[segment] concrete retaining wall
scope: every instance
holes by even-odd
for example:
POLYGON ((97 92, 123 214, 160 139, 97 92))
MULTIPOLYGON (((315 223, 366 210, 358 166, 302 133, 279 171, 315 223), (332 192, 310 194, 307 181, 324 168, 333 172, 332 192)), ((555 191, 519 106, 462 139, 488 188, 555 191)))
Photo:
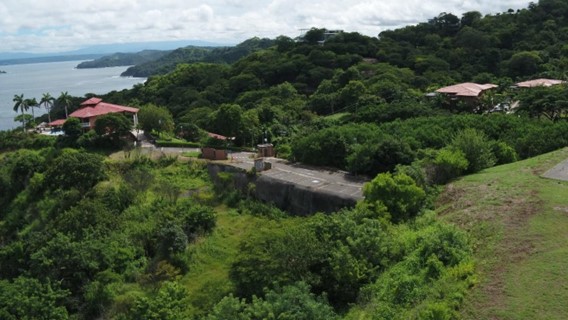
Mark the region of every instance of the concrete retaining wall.
POLYGON ((265 202, 272 203, 279 208, 288 212, 294 215, 307 215, 319 212, 331 213, 347 207, 354 207, 357 201, 355 198, 345 197, 302 186, 267 176, 249 174, 244 170, 228 165, 217 163, 208 163, 208 171, 215 184, 227 183, 226 179, 219 179, 219 172, 227 173, 231 175, 231 185, 226 187, 232 187, 244 193, 248 192, 250 183, 255 184, 254 192, 254 196, 258 199, 265 202))

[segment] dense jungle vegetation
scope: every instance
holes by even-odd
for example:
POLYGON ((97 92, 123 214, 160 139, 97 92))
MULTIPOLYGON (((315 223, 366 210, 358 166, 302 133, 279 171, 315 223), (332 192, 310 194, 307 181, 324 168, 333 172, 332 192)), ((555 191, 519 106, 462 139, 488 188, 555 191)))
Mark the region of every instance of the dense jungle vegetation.
MULTIPOLYGON (((462 317, 460 306, 478 283, 476 245, 468 231, 438 218, 432 209, 441 186, 459 177, 568 146, 568 92, 563 85, 548 88, 510 89, 514 82, 542 77, 565 79, 568 26, 568 2, 541 0, 525 9, 484 16, 478 12, 466 12, 461 18, 447 12, 419 25, 383 32, 376 38, 348 31, 326 38, 325 29, 311 29, 298 40, 283 36, 273 39, 251 39, 251 43, 269 44, 231 63, 179 62, 171 72, 152 75, 144 85, 102 96, 104 101, 140 107, 141 128, 164 139, 204 144, 203 130, 237 138, 230 147, 250 148, 266 139, 274 144, 280 157, 315 165, 333 167, 370 177, 364 189, 365 198, 357 206, 334 214, 299 217, 235 192, 231 185, 214 185, 201 160, 173 157, 128 147, 121 138, 128 128, 120 116, 99 118, 96 130, 82 134, 77 121, 66 121, 65 135, 56 139, 16 131, 0 133, 0 319, 454 319, 462 317), (500 87, 474 105, 450 102, 442 97, 426 98, 425 94, 443 86, 465 81, 494 82, 500 87), (514 113, 491 113, 494 104, 521 101, 514 113)), ((64 117, 66 104, 72 112, 85 97, 56 102, 51 116, 64 117)))

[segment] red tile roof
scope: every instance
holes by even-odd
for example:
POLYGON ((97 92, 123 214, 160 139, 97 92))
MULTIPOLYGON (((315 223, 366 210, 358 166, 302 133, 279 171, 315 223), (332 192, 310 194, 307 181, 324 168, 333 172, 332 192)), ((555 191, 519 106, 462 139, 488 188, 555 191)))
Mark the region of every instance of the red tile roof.
POLYGON ((456 96, 473 97, 478 97, 483 91, 494 88, 498 87, 497 85, 491 84, 464 83, 460 83, 462 84, 458 84, 438 89, 436 92, 440 93, 451 94, 456 96))
POLYGON ((47 124, 50 126, 62 126, 66 120, 67 119, 57 119, 59 120, 55 120, 47 124))
POLYGON ((235 140, 235 137, 228 137, 221 135, 215 133, 207 132, 208 136, 212 138, 214 138, 220 140, 235 140))
POLYGON ((542 79, 538 79, 527 81, 516 83, 516 86, 524 88, 528 88, 541 86, 548 87, 555 85, 559 85, 560 84, 565 83, 565 81, 552 79, 548 79, 540 78, 542 79))
POLYGON ((81 103, 82 108, 75 111, 69 115, 70 117, 83 118, 89 118, 106 114, 110 113, 127 112, 133 113, 137 113, 139 109, 135 108, 102 102, 102 99, 96 98, 91 98, 81 103))
POLYGON ((102 99, 95 97, 93 97, 81 103, 81 106, 95 105, 103 101, 102 100, 102 99))
POLYGON ((209 132, 207 132, 208 136, 215 139, 222 140, 227 140, 228 138, 224 136, 217 134, 209 132))

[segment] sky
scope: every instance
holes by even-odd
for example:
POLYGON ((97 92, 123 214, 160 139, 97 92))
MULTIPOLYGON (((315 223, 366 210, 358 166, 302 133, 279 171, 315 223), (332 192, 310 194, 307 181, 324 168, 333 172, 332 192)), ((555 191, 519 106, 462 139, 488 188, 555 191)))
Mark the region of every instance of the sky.
POLYGON ((524 0, 437 0, 433 1, 413 0, 223 0, 200 1, 187 0, 1 0, 0 5, 0 52, 21 52, 44 53, 68 51, 99 44, 183 40, 201 40, 222 43, 238 43, 255 36, 273 38, 283 34, 293 38, 301 34, 300 29, 318 28, 339 29, 349 32, 356 32, 375 37, 382 31, 427 21, 442 12, 452 13, 458 16, 467 11, 478 11, 485 15, 503 12, 511 8, 516 10, 527 7, 530 1, 524 0))

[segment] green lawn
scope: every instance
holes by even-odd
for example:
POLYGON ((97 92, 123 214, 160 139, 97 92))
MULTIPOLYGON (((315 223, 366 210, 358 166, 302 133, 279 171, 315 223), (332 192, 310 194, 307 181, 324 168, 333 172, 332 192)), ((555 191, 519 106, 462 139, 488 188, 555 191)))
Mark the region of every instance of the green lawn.
POLYGON ((462 227, 470 232, 474 246, 479 274, 479 283, 466 298, 462 312, 464 319, 566 319, 568 312, 568 205, 568 183, 539 177, 547 170, 568 157, 568 148, 524 161, 488 169, 478 174, 465 177, 447 186, 440 198, 440 217, 462 227))

